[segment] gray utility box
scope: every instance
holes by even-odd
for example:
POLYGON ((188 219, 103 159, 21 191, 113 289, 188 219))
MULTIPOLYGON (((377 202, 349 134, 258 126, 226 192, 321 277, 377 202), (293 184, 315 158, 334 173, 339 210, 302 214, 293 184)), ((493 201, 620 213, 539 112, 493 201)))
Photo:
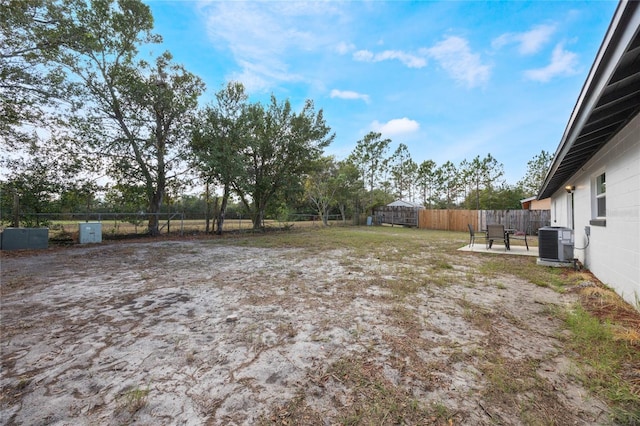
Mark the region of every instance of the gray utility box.
POLYGON ((556 262, 572 262, 574 254, 574 236, 572 228, 560 227, 543 227, 538 230, 539 254, 540 259, 543 259, 556 262))
POLYGON ((49 228, 6 228, 2 233, 0 237, 0 249, 5 250, 34 249, 48 249, 49 228))
POLYGON ((101 243, 102 239, 102 228, 101 223, 97 222, 83 222, 79 224, 79 244, 97 243, 101 243))

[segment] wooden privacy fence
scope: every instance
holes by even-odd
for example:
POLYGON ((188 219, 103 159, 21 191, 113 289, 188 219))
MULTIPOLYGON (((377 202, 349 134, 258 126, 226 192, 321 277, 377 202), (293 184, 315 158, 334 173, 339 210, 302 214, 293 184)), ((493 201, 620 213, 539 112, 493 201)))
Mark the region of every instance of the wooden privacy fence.
POLYGON ((479 229, 485 229, 487 224, 502 224, 507 228, 511 228, 520 231, 525 231, 530 235, 537 235, 539 228, 550 225, 550 210, 483 210, 479 212, 479 229))
POLYGON ((434 210, 420 209, 419 214, 418 227, 422 229, 441 230, 465 232, 468 231, 467 225, 470 224, 477 230, 486 229, 487 224, 502 224, 507 228, 513 228, 519 231, 525 231, 530 235, 536 235, 539 228, 550 224, 550 210, 434 210))
POLYGON ((478 224, 478 211, 474 210, 427 210, 425 209, 420 211, 419 224, 419 228, 424 229, 455 231, 468 231, 467 225, 471 224, 475 229, 479 229, 478 224))

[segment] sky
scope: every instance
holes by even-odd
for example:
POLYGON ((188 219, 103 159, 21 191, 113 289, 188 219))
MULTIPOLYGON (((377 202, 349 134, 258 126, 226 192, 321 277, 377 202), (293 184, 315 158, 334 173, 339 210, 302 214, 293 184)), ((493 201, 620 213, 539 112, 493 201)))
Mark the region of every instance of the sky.
POLYGON ((513 185, 525 175, 527 162, 542 151, 555 152, 616 8, 617 1, 355 1, 273 2, 144 0, 152 9, 156 31, 164 40, 154 53, 170 50, 176 61, 204 80, 208 90, 201 100, 203 104, 213 102, 214 94, 231 81, 242 81, 252 102, 267 102, 273 93, 279 102, 288 99, 298 112, 307 98, 312 100, 336 136, 324 154, 345 159, 365 135, 373 130, 392 140, 389 155, 403 142, 417 164, 430 159, 438 165, 491 155, 504 165, 506 183, 513 185))

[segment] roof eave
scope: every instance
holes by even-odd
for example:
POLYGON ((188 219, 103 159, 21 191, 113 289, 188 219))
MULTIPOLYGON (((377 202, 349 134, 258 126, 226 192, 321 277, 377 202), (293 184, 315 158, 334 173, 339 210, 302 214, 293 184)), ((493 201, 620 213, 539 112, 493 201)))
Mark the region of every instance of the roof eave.
POLYGON ((574 144, 606 86, 616 69, 617 65, 640 26, 640 8, 638 2, 633 1, 621 0, 618 5, 603 41, 576 103, 553 160, 537 197, 539 199, 550 197, 554 193, 562 186, 565 182, 550 184, 558 169, 574 144))

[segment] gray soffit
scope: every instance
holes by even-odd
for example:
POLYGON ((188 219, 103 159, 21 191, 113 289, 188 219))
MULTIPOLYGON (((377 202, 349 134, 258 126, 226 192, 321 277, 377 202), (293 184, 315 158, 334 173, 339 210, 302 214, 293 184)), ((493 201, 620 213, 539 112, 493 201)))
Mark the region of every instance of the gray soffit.
POLYGON ((611 23, 584 85, 539 194, 538 199, 546 198, 565 185, 571 177, 640 111, 640 1, 621 1, 618 5, 611 23))

